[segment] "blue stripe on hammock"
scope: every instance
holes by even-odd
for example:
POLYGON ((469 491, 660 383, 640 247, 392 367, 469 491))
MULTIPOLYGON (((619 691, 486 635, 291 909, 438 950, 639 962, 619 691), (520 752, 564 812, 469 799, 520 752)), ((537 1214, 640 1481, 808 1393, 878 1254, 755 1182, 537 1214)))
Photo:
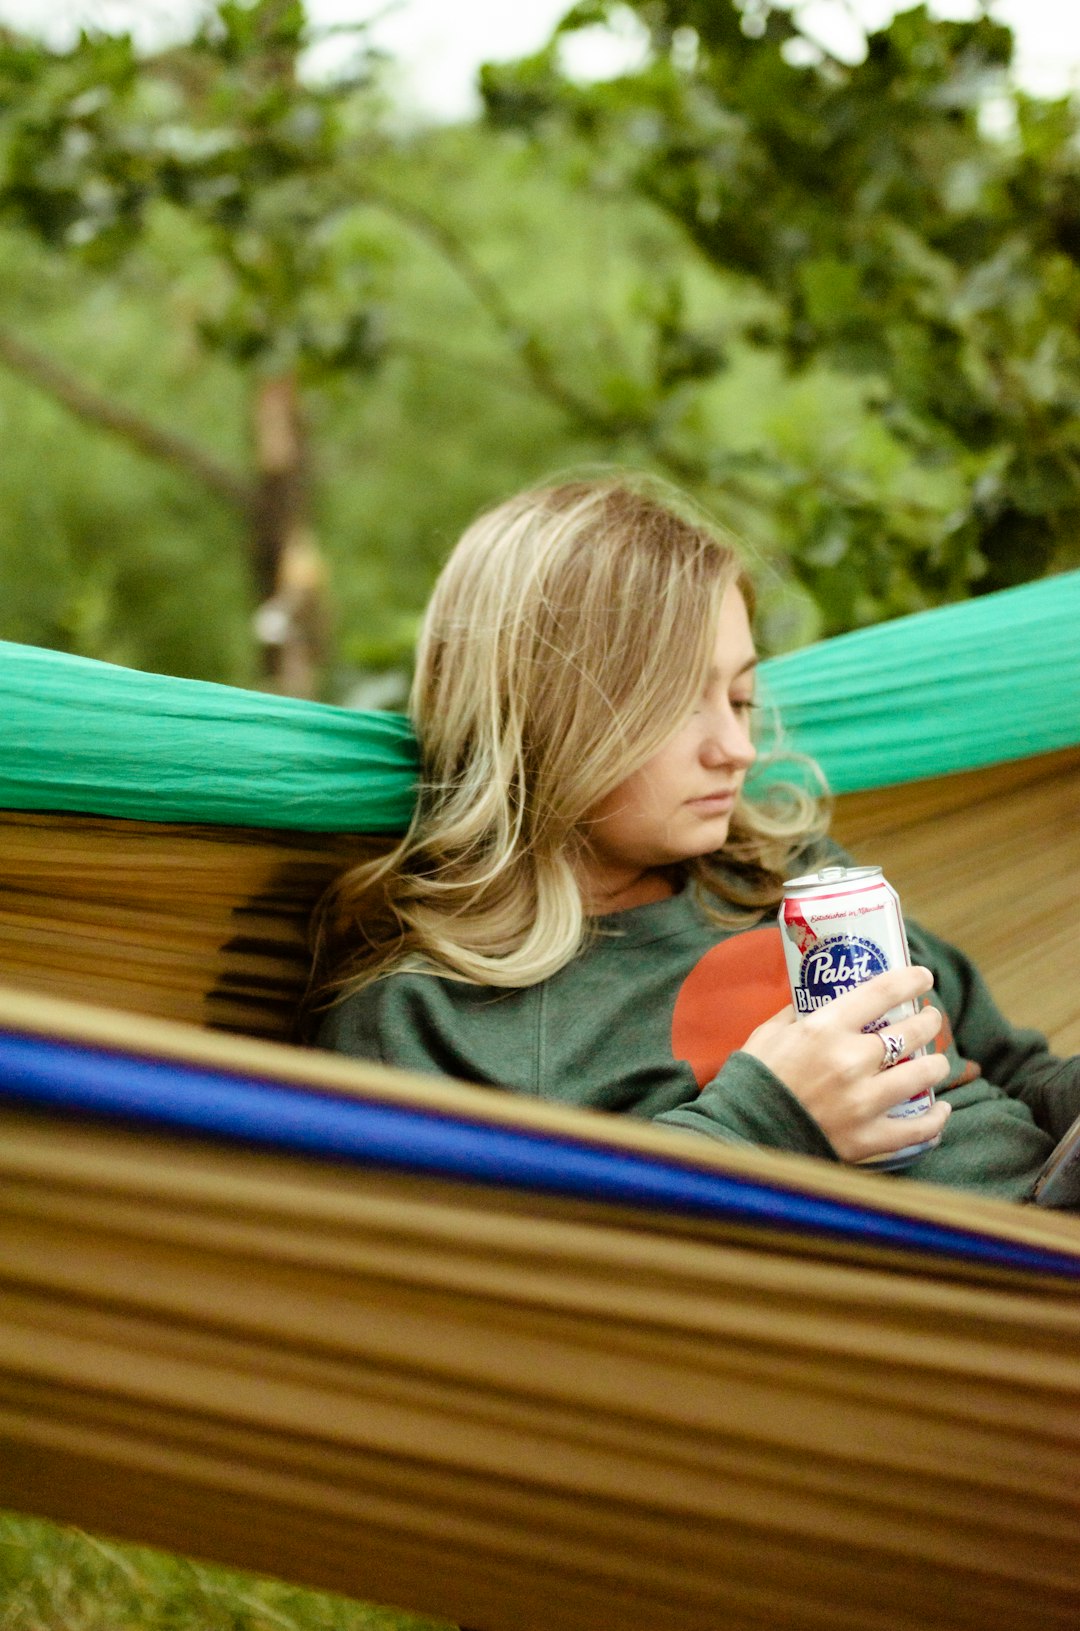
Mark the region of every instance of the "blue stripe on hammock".
POLYGON ((0 1031, 0 1097, 77 1112, 127 1118, 231 1141, 415 1173, 583 1198, 698 1217, 709 1217, 958 1257, 997 1265, 1080 1278, 1080 1258, 901 1216, 891 1216, 851 1203, 816 1197, 747 1177, 698 1170, 644 1154, 601 1148, 545 1132, 489 1125, 430 1110, 341 1097, 170 1061, 154 1060, 0 1031))

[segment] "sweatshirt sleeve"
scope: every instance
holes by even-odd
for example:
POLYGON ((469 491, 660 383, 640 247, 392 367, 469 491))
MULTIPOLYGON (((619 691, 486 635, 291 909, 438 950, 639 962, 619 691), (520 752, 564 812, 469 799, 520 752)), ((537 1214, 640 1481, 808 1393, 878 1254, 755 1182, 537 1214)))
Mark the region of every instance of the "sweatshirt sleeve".
POLYGON ((789 1090, 760 1060, 740 1050, 731 1055, 718 1073, 692 1102, 664 1111, 652 1119, 659 1124, 685 1128, 719 1140, 807 1154, 836 1162, 840 1159, 821 1128, 789 1090))
POLYGON ((468 1009, 473 1003, 487 1009, 493 994, 481 988, 464 988, 424 975, 400 973, 371 984, 330 1009, 320 1026, 316 1044, 355 1057, 370 1059, 400 1068, 506 1090, 531 1091, 589 1108, 628 1110, 659 1125, 683 1128, 717 1140, 816 1155, 834 1162, 839 1159, 819 1126, 766 1065, 742 1051, 732 1053, 715 1078, 700 1092, 687 1067, 674 1064, 657 1094, 664 1108, 647 1108, 651 1093, 631 1094, 632 1103, 616 1103, 624 1093, 580 1094, 572 1081, 553 1092, 551 1083, 539 1083, 530 1090, 524 1078, 530 1075, 520 1014, 513 1023, 500 1027, 499 1046, 483 1048, 481 1037, 496 1016, 488 1012, 486 1024, 471 1024, 468 1009))
POLYGON ((1065 1060, 1051 1053, 1045 1037, 1033 1029, 1014 1027, 1000 1012, 981 973, 964 953, 911 921, 907 925, 912 959, 933 969, 936 990, 949 1017, 958 1054, 979 1066, 986 1080, 1029 1109, 1036 1124, 1056 1140, 1063 1136, 1080 1111, 1080 1055, 1065 1060))

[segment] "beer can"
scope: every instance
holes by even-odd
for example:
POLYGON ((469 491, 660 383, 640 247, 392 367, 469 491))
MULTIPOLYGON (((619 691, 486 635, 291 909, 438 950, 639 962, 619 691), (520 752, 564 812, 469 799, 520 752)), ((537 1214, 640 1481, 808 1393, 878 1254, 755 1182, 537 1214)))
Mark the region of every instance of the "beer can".
MULTIPOLYGON (((911 960, 898 896, 877 866, 833 867, 786 881, 778 919, 796 1015, 809 1014, 874 976, 895 967, 910 966, 911 960)), ((937 1142, 933 1138, 859 1163, 882 1171, 904 1167, 937 1142)), ((926 1113, 934 1103, 933 1090, 928 1088, 888 1110, 889 1117, 905 1119, 926 1113)), ((909 1001, 895 1007, 865 1030, 873 1032, 900 1023, 917 1013, 917 1004, 909 1001)), ((905 1059, 925 1054, 925 1047, 904 1054, 905 1059)))

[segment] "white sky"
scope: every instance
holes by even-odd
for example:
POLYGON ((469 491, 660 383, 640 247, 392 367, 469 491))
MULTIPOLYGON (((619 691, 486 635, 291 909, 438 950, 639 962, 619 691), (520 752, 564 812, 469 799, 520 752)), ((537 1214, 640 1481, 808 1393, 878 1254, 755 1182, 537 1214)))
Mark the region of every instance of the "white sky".
MULTIPOLYGON (((538 49, 571 0, 308 0, 308 13, 317 24, 339 24, 380 17, 372 36, 401 64, 408 101, 439 118, 458 118, 476 110, 475 73, 481 61, 510 59, 538 49)), ((1080 86, 1080 0, 995 0, 996 16, 1011 25, 1018 39, 1018 78, 1031 90, 1051 96, 1080 86)), ((178 21, 196 9, 196 0, 0 0, 0 20, 62 39, 81 23, 132 28, 149 35, 176 30, 178 21)), ((860 22, 877 27, 903 6, 898 0, 784 0, 799 10, 803 25, 838 57, 859 56, 860 22)), ((586 77, 604 77, 635 58, 635 42, 632 27, 622 40, 580 38, 570 68, 586 77)), ((931 0, 932 7, 940 16, 966 17, 978 10, 974 0, 931 0)))

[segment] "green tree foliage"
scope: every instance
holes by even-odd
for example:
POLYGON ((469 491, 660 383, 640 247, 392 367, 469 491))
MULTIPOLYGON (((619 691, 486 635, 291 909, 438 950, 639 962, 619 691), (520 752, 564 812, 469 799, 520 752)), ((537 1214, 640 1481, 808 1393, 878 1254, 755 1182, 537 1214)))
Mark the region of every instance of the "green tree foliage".
MULTIPOLYGON (((471 513, 508 490, 582 460, 651 463, 682 473, 676 451, 666 446, 648 361, 687 258, 677 235, 649 207, 614 198, 583 214, 572 181, 516 140, 485 130, 392 132, 365 57, 359 75, 311 87, 295 70, 305 35, 298 6, 260 0, 214 6, 191 42, 141 60, 129 41, 85 36, 65 53, 9 37, 0 53, 0 204, 12 234, 0 249, 20 271, 0 354, 20 376, 77 416, 69 430, 67 514, 100 541, 94 483, 80 478, 93 446, 78 422, 106 429, 173 470, 193 512, 216 495, 250 528, 258 594, 274 589, 258 559, 266 505, 247 463, 243 425, 264 388, 288 375, 304 398, 303 427, 316 447, 304 494, 334 566, 343 665, 400 664, 442 550, 471 513)), ((205 653, 149 638, 133 613, 134 558, 171 555, 146 511, 152 486, 144 471, 114 480, 141 519, 117 525, 112 560, 76 547, 66 591, 32 591, 41 637, 94 652, 247 679, 252 665, 236 663, 238 616, 204 607, 205 653)), ((45 422, 61 436, 60 420, 35 401, 27 427, 16 386, 11 415, 28 433, 11 475, 32 465, 45 422)), ((28 638, 28 620, 9 611, 6 631, 28 638)), ((20 552, 18 529, 10 529, 7 570, 20 552)), ((112 449, 105 466, 118 474, 124 462, 112 449)))
MULTIPOLYGON (((471 127, 403 136, 364 172, 365 194, 338 229, 336 253, 364 258, 383 335, 382 368, 342 370, 304 388, 313 459, 312 516, 332 568, 338 640, 327 694, 348 692, 350 670, 401 669, 435 573, 452 540, 479 508, 550 473, 603 462, 656 463, 624 412, 626 395, 646 389, 653 332, 652 279, 676 279, 688 259, 676 233, 647 206, 609 196, 582 212, 575 189, 547 161, 514 139, 471 127)), ((204 486, 86 425, 22 380, 0 374, 0 412, 6 420, 6 504, 0 514, 0 630, 8 637, 61 645, 101 657, 247 684, 253 679, 242 531, 204 486), (154 608, 159 599, 191 608, 171 635, 154 608), (97 605, 96 618, 70 616, 72 602, 97 605), (52 540, 49 571, 42 571, 45 516, 52 540), (140 603, 137 588, 155 578, 154 603, 140 603), (43 485, 38 476, 45 447, 50 475, 43 485)), ((86 270, 76 258, 49 254, 23 235, 0 236, 10 327, 155 424, 169 422, 235 469, 245 462, 246 377, 223 356, 207 356, 197 326, 219 276, 188 222, 159 208, 137 249, 107 273, 86 270)))
POLYGON ((336 629, 322 694, 352 695, 357 674, 398 673, 382 697, 395 703, 419 613, 446 548, 477 509, 551 473, 602 463, 649 468, 685 486, 740 534, 758 569, 767 650, 1075 563, 1077 275, 1073 255, 1075 112, 1009 87, 1009 34, 990 22, 940 23, 919 8, 901 14, 854 67, 831 61, 777 8, 724 1, 578 6, 535 60, 485 71, 486 120, 449 129, 405 128, 360 34, 353 69, 314 83, 301 70, 310 29, 294 0, 209 1, 190 41, 142 58, 127 39, 87 36, 62 52, 10 35, 0 37, 0 263, 8 298, 1 330, 0 634, 165 670, 252 684, 259 676, 250 615, 277 590, 266 569, 267 516, 276 508, 279 560, 291 527, 318 541, 329 564, 336 629), (566 70, 565 44, 583 29, 630 16, 648 36, 641 69, 605 84, 577 84, 566 70), (274 390, 291 391, 292 465, 284 482, 272 470, 274 390))
POLYGON ((249 527, 249 574, 262 605, 256 626, 271 657, 268 674, 286 688, 309 690, 321 642, 321 569, 308 518, 307 445, 299 392, 337 372, 375 366, 379 353, 364 259, 338 254, 334 237, 351 202, 349 180, 377 139, 369 105, 367 60, 361 52, 355 73, 313 86, 296 71, 307 40, 306 14, 299 0, 218 0, 187 43, 141 59, 128 36, 84 35, 66 52, 9 35, 0 38, 0 215, 63 255, 114 276, 146 242, 158 213, 167 208, 196 235, 198 256, 217 274, 204 280, 193 330, 207 355, 227 359, 247 377, 255 446, 254 471, 237 472, 172 428, 106 402, 8 334, 0 337, 3 359, 82 415, 126 436, 141 451, 186 472, 240 512, 249 527))
POLYGON ((355 70, 315 84, 297 74, 297 61, 309 39, 301 0, 220 0, 204 17, 190 41, 141 59, 127 35, 84 34, 69 51, 54 51, 35 41, 0 35, 1 204, 6 217, 84 264, 113 269, 143 239, 150 214, 164 201, 202 230, 202 247, 225 273, 208 292, 198 328, 209 349, 240 363, 256 361, 273 374, 298 365, 310 379, 336 367, 370 362, 377 353, 364 260, 334 254, 334 235, 366 157, 380 142, 368 55, 359 45, 355 70))
MULTIPOLYGON (((311 515, 332 564, 338 635, 327 695, 349 692, 349 670, 401 669, 436 568, 451 540, 478 508, 555 471, 603 461, 652 466, 683 479, 683 460, 666 434, 662 393, 676 389, 677 373, 663 356, 665 315, 694 273, 678 232, 649 205, 611 193, 582 211, 574 178, 515 136, 477 127, 391 133, 371 117, 371 91, 364 87, 365 163, 336 171, 339 198, 318 291, 330 314, 350 307, 341 285, 362 267, 364 308, 379 333, 379 368, 362 358, 300 368, 312 446, 311 515)), ((0 247, 11 295, 5 320, 40 357, 56 359, 108 404, 124 403, 143 430, 169 424, 182 447, 167 471, 150 468, 153 437, 104 439, 101 414, 48 405, 40 367, 0 380, 0 412, 7 403, 9 504, 0 523, 0 557, 6 582, 34 579, 5 600, 2 632, 133 663, 251 683, 242 544, 214 503, 246 461, 245 428, 253 371, 231 344, 207 344, 208 317, 234 298, 236 282, 200 219, 159 194, 142 201, 137 225, 106 253, 73 210, 56 238, 36 227, 24 198, 0 247), (65 452, 44 489, 34 485, 45 437, 65 452), (212 449, 224 479, 208 483, 192 450, 212 449), (53 537, 50 571, 40 573, 43 505, 53 537), (170 634, 166 616, 185 610, 170 634)), ((23 53, 51 83, 71 63, 30 44, 23 53)), ((806 625, 806 605, 785 611, 787 636, 806 625)), ((61 213, 38 203, 37 214, 55 222, 61 213)))
MULTIPOLYGON (((0 636, 160 671, 252 685, 259 676, 250 625, 253 606, 242 521, 200 482, 88 424, 48 393, 10 372, 0 371, 0 587, 0 636)), ((32 345, 36 356, 60 362, 113 405, 118 401, 153 424, 172 423, 237 469, 245 456, 243 392, 234 370, 205 356, 184 320, 189 294, 184 268, 164 258, 175 275, 167 294, 152 283, 149 264, 137 259, 115 277, 91 276, 22 235, 0 234, 0 280, 5 290, 5 326, 32 345)))
MULTIPOLYGON (((534 59, 484 71, 488 117, 555 149, 574 142, 591 160, 575 159, 584 186, 628 188, 660 209, 715 274, 764 296, 737 337, 799 371, 821 366, 858 382, 867 408, 934 486, 943 469, 959 479, 958 502, 948 507, 897 496, 850 470, 762 468, 763 501, 786 539, 794 566, 836 627, 934 599, 993 589, 1080 561, 1080 338, 1080 154, 1076 109, 1023 95, 1009 80, 1012 34, 986 14, 971 22, 942 21, 917 5, 868 38, 865 61, 838 63, 800 32, 797 16, 767 0, 593 0, 570 11, 548 47, 534 59), (566 75, 563 44, 580 29, 611 23, 630 10, 648 33, 649 49, 640 71, 584 88, 566 75)), ((698 355, 695 334, 672 323, 676 354, 698 355)))

